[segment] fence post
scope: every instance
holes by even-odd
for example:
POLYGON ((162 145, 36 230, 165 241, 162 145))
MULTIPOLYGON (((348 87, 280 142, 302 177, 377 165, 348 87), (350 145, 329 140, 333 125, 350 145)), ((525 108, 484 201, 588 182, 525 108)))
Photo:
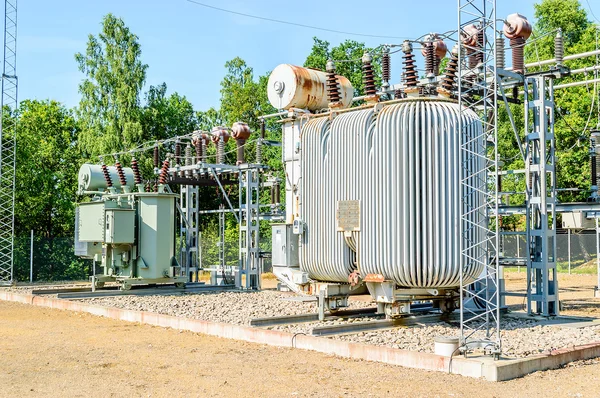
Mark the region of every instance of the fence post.
MULTIPOLYGON (((516 234, 518 235, 515 235, 516 239, 517 249, 517 253, 516 257, 519 258, 520 258, 520 235, 516 234)), ((519 272, 521 271, 520 266, 516 267, 518 268, 517 272, 519 272)))
POLYGON ((597 215, 596 216, 595 220, 596 222, 596 251, 597 269, 597 273, 598 283, 596 287, 596 292, 595 296, 598 297, 598 293, 600 288, 600 230, 599 219, 597 215))
POLYGON ((34 237, 34 232, 32 228, 31 232, 30 245, 30 283, 34 282, 33 281, 33 257, 34 237))
POLYGON ((568 233, 568 274, 571 274, 571 229, 569 228, 567 229, 568 233))

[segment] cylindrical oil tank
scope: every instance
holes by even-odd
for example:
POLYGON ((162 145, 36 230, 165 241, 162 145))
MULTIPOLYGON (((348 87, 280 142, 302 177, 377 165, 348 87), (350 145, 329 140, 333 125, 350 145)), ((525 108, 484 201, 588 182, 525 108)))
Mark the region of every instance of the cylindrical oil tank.
MULTIPOLYGON (((102 170, 102 166, 98 165, 85 163, 80 168, 78 176, 78 186, 80 191, 94 191, 103 190, 108 187, 102 170)), ((121 186, 120 180, 115 166, 107 166, 108 171, 109 171, 113 187, 120 188, 121 186)), ((133 170, 130 168, 123 167, 123 171, 125 175, 127 186, 133 188, 135 185, 133 170)))
MULTIPOLYGON (((385 106, 376 116, 371 108, 341 113, 331 121, 326 118, 314 118, 303 126, 301 142, 300 216, 305 225, 300 247, 300 267, 314 280, 347 282, 349 273, 359 268, 361 275, 379 274, 403 287, 451 288, 459 286, 462 230, 461 208, 463 197, 470 209, 479 208, 483 203, 483 195, 474 189, 461 188, 461 179, 484 169, 484 160, 466 162, 463 166, 468 169, 468 175, 461 166, 459 117, 463 117, 463 131, 474 152, 486 147, 482 137, 482 126, 476 114, 467 110, 461 113, 456 102, 423 98, 406 100, 385 106), (336 209, 339 201, 358 201, 360 210, 360 231, 347 236, 337 230, 336 209)), ((469 216, 469 225, 483 225, 486 221, 482 213, 474 211, 469 216)), ((474 265, 466 270, 466 281, 472 280, 482 272, 482 266, 474 265)), ((471 240, 482 238, 476 228, 470 228, 471 240)), ((479 258, 482 254, 472 252, 470 256, 479 258)), ((471 181, 470 186, 478 186, 477 181, 471 181)))
MULTIPOLYGON (((267 92, 269 101, 275 108, 287 110, 291 108, 297 108, 306 109, 310 111, 317 111, 328 107, 328 99, 326 87, 326 81, 327 77, 326 73, 318 70, 301 67, 288 64, 281 64, 274 69, 271 73, 268 82, 267 92)), ((337 77, 342 105, 345 108, 351 104, 354 93, 354 89, 348 79, 338 75, 337 77)))

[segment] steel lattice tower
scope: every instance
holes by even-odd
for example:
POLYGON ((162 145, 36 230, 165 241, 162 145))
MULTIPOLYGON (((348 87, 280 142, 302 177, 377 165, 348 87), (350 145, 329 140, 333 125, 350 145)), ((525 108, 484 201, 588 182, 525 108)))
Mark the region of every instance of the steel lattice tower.
POLYGON ((13 283, 14 239, 14 212, 15 190, 16 142, 16 126, 15 111, 17 107, 17 92, 18 82, 16 71, 17 23, 17 0, 5 0, 4 61, 2 79, 2 95, 1 99, 2 115, 0 119, 0 285, 9 285, 13 283))
POLYGON ((499 254, 498 188, 497 179, 489 177, 496 173, 499 159, 498 145, 497 111, 498 107, 496 91, 498 80, 496 68, 496 0, 458 0, 458 28, 459 54, 459 106, 462 113, 474 112, 479 115, 481 122, 480 132, 474 132, 462 123, 466 118, 460 117, 461 145, 461 195, 463 199, 460 226, 462 232, 461 261, 461 299, 460 306, 461 344, 464 350, 483 348, 497 355, 501 352, 500 331, 499 254), (474 281, 463 278, 471 269, 483 269, 482 273, 474 281))

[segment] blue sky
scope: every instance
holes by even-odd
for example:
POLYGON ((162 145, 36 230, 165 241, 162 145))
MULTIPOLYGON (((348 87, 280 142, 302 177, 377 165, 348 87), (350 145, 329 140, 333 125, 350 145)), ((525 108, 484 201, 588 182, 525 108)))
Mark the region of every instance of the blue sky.
MULTIPOLYGON (((121 18, 139 38, 142 48, 142 60, 148 64, 147 85, 154 85, 166 82, 170 92, 176 91, 189 99, 198 111, 219 105, 219 84, 225 72, 224 63, 238 55, 254 68, 255 76, 266 73, 281 63, 302 64, 312 45, 312 37, 316 36, 335 45, 349 38, 374 46, 399 40, 354 37, 246 18, 209 9, 181 0, 31 0, 19 1, 18 30, 18 54, 19 98, 55 99, 71 107, 79 102, 78 85, 83 76, 77 69, 73 54, 85 51, 87 35, 99 33, 102 16, 110 12, 121 18)), ((219 7, 261 16, 345 31, 383 35, 417 37, 432 31, 443 32, 456 28, 456 0, 436 0, 420 1, 396 0, 327 2, 311 0, 293 2, 269 0, 253 1, 227 0, 198 0, 219 7)), ((533 0, 498 0, 498 16, 502 17, 517 11, 533 20, 533 0)), ((394 81, 399 80, 401 59, 398 53, 392 58, 394 81)), ((592 0, 591 5, 598 4, 596 14, 600 13, 600 1, 592 0)))

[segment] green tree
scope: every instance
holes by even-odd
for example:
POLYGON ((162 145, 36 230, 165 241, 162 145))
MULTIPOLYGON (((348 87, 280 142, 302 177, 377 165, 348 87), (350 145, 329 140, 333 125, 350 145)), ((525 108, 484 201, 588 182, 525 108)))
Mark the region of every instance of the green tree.
POLYGON ((29 231, 33 229, 35 237, 35 278, 45 279, 80 278, 84 276, 84 262, 74 257, 73 253, 72 238, 74 230, 74 200, 76 196, 78 169, 80 164, 81 154, 77 145, 78 126, 72 112, 56 101, 25 100, 21 103, 17 114, 19 119, 15 199, 16 254, 15 259, 17 279, 28 279, 29 257, 29 231))
POLYGON ((85 54, 77 53, 75 57, 80 71, 87 76, 79 87, 81 98, 78 111, 81 127, 78 143, 87 157, 117 151, 131 147, 143 138, 140 117, 139 97, 146 78, 147 65, 141 62, 141 48, 136 35, 132 33, 120 18, 108 13, 102 21, 102 32, 97 36, 89 35, 85 54))
MULTIPOLYGON (((555 131, 557 146, 557 186, 561 188, 589 188, 590 174, 588 163, 588 146, 590 130, 598 125, 597 113, 600 87, 593 85, 574 87, 555 90, 555 131)), ((539 39, 526 47, 526 62, 534 62, 541 59, 554 58, 554 37, 558 29, 562 29, 565 45, 565 55, 596 50, 597 42, 596 27, 589 21, 585 10, 578 0, 544 0, 535 6, 534 38, 539 39)), ((560 195, 561 201, 585 200, 590 193, 579 193, 565 192, 560 195)), ((590 58, 566 61, 565 65, 572 69, 590 66, 590 58)), ((555 84, 579 81, 585 76, 580 74, 557 79, 555 84)))
POLYGON ((380 75, 381 71, 380 64, 380 56, 379 52, 371 48, 366 47, 364 43, 360 43, 352 40, 347 40, 335 47, 330 48, 330 43, 326 41, 313 37, 314 42, 311 52, 307 57, 303 66, 323 70, 325 70, 327 60, 342 61, 336 63, 336 73, 348 78, 355 90, 355 95, 360 95, 364 94, 362 66, 361 58, 365 51, 369 51, 373 57, 373 66, 376 78, 376 84, 380 85, 380 75))
POLYGON ((198 122, 192 105, 185 96, 181 96, 175 92, 167 97, 167 85, 164 83, 157 86, 151 86, 146 94, 146 104, 143 109, 142 116, 142 129, 144 133, 144 140, 161 140, 175 136, 188 134, 196 128, 198 122))

